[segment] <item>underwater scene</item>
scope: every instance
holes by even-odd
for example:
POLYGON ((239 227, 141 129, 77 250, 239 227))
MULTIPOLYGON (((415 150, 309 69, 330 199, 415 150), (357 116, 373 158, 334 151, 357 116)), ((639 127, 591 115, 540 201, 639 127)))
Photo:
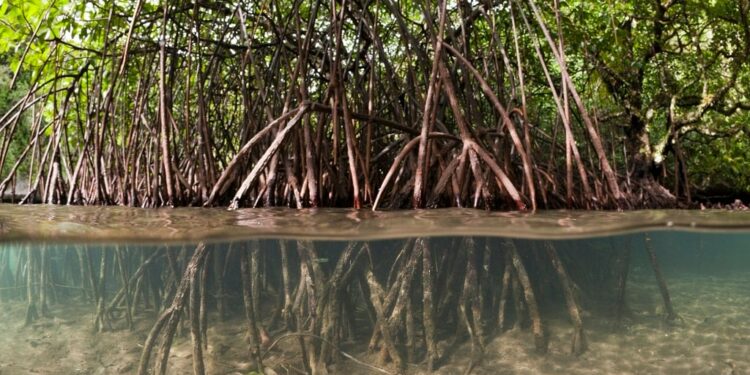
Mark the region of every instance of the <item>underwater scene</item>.
POLYGON ((377 216, 378 228, 368 227, 371 215, 344 211, 286 218, 281 212, 257 214, 220 212, 208 219, 178 220, 186 211, 177 210, 145 222, 103 220, 95 210, 55 209, 38 212, 36 224, 25 223, 7 210, 0 217, 0 333, 0 374, 633 374, 747 374, 750 366, 750 232, 745 229, 748 213, 614 213, 594 215, 563 212, 518 216, 450 210, 405 218, 377 216), (212 229, 231 227, 224 235, 212 229), (282 218, 270 224, 268 217, 282 218), (413 228, 425 227, 423 235, 413 228))

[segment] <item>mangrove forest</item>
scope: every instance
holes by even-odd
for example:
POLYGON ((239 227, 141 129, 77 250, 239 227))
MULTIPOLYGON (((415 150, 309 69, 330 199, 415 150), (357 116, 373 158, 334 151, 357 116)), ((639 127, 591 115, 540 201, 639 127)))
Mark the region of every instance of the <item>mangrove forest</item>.
POLYGON ((750 0, 539 1, 535 0, 430 1, 390 0, 133 1, 4 0, 0 6, 0 187, 5 201, 87 205, 166 206, 415 208, 430 207, 479 207, 492 209, 689 207, 706 201, 747 197, 750 187, 749 99, 750 0))
POLYGON ((328 374, 741 374, 750 370, 750 251, 750 41, 750 0, 4 0, 0 0, 0 349, 0 374, 225 374, 229 375, 328 374))

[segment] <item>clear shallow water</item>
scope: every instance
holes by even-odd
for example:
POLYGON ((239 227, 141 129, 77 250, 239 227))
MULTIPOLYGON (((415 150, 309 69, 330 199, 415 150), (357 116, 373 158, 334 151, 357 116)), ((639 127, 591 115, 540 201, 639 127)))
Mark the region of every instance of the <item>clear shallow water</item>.
POLYGON ((429 373, 430 363, 434 373, 517 374, 687 374, 743 374, 750 371, 750 235, 747 212, 651 211, 620 213, 551 212, 530 214, 453 210, 379 213, 329 210, 300 212, 284 210, 236 211, 184 209, 150 211, 114 208, 0 206, 0 348, 0 373, 87 374, 138 373, 141 364, 147 373, 157 373, 163 357, 167 373, 248 374, 258 370, 259 355, 266 373, 429 373), (667 306, 662 289, 670 296, 667 306))

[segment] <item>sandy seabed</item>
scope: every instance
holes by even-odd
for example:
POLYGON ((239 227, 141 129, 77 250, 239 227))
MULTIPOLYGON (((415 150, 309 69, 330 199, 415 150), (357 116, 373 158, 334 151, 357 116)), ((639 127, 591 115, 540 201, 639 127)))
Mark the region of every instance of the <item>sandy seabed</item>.
MULTIPOLYGON (((549 320, 550 350, 546 355, 535 354, 529 331, 510 330, 491 341, 483 363, 472 373, 479 374, 700 374, 732 375, 750 374, 750 274, 724 275, 720 277, 695 275, 667 276, 672 302, 680 318, 675 324, 665 323, 661 296, 652 274, 634 274, 628 286, 629 315, 619 326, 614 320, 597 317, 599 313, 584 319, 588 341, 588 351, 579 357, 570 355, 571 326, 564 318, 549 320)), ((461 373, 462 363, 446 366, 444 373, 461 373)), ((467 350, 463 357, 468 358, 467 350)))
MULTIPOLYGON (((628 288, 629 316, 619 325, 595 308, 584 316, 589 350, 579 357, 570 355, 571 326, 564 315, 545 316, 550 338, 549 352, 544 356, 535 353, 529 330, 513 329, 489 339, 482 362, 473 369, 473 374, 700 374, 734 375, 750 374, 750 274, 746 272, 715 276, 695 274, 668 274, 667 279, 673 303, 680 318, 676 324, 664 323, 662 301, 652 275, 644 270, 632 273, 628 288)), ((82 303, 58 304, 51 307, 50 317, 41 319, 28 327, 22 327, 25 308, 18 300, 0 302, 0 374, 135 374, 143 342, 156 316, 152 312, 138 315, 135 330, 118 329, 100 333, 93 332, 91 307, 82 303)), ((239 318, 209 327, 206 365, 209 374, 250 374, 254 368, 248 359, 244 322, 239 318)), ((278 346, 267 355, 266 364, 279 374, 302 373, 295 340, 287 340, 288 344, 278 346)), ((169 374, 192 374, 190 336, 185 334, 176 338, 171 354, 169 374)), ((464 372, 470 357, 469 344, 462 344, 446 356, 436 374, 459 374, 464 372)), ((333 373, 377 373, 343 358, 329 369, 333 373)), ((366 362, 377 363, 377 355, 367 354, 364 345, 349 345, 346 350, 366 362)), ((410 365, 407 373, 425 374, 423 365, 410 365)))

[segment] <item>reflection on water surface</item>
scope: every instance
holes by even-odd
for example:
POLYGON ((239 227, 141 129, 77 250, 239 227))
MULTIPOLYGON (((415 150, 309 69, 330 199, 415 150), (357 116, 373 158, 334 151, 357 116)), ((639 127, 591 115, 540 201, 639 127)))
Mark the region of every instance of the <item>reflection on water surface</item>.
POLYGON ((37 205, 23 206, 0 204, 0 240, 101 241, 124 241, 128 242, 222 240, 258 237, 350 240, 355 239, 379 239, 415 236, 457 236, 468 235, 525 238, 566 238, 600 236, 649 229, 733 230, 750 228, 750 211, 694 210, 650 210, 617 212, 607 211, 580 211, 492 212, 473 209, 448 209, 381 211, 338 209, 243 209, 232 211, 224 209, 187 208, 143 209, 124 207, 98 207, 37 205))

